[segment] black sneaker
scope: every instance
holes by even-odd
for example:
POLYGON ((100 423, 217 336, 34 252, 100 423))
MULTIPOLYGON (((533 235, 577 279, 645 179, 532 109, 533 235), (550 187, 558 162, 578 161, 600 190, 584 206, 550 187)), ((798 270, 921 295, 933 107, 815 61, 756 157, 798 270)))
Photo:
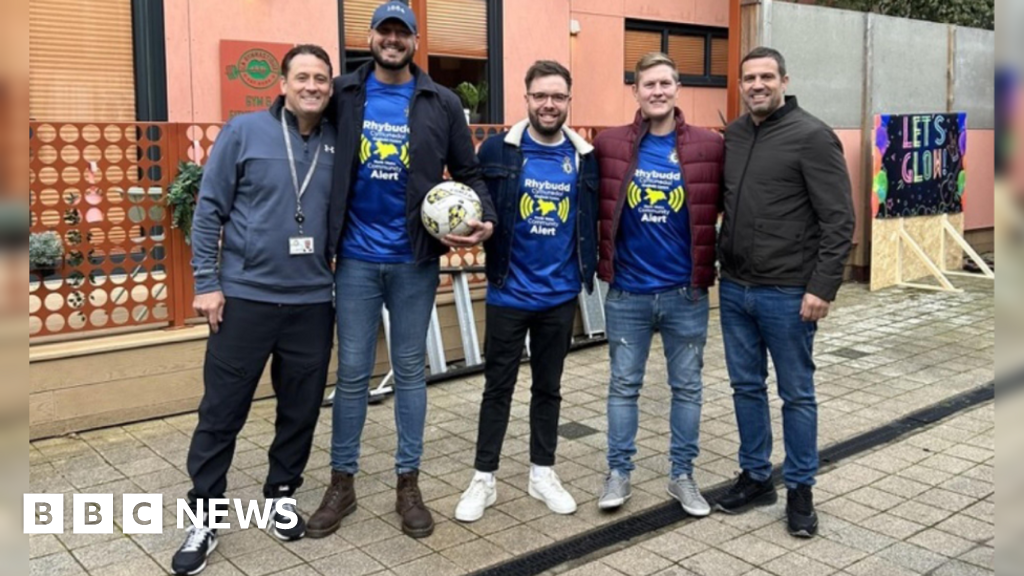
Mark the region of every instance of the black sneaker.
POLYGON ((811 487, 806 485, 800 485, 795 489, 788 490, 787 499, 787 518, 788 530, 791 535, 796 537, 807 538, 813 537, 817 533, 818 527, 818 520, 813 503, 813 496, 811 487))
POLYGON ((281 508, 290 512, 295 515, 295 521, 294 526, 287 528, 282 527, 291 523, 293 519, 277 512, 275 507, 275 503, 273 499, 269 499, 268 501, 273 513, 268 529, 278 539, 284 541, 292 541, 300 539, 304 537, 306 532, 306 524, 293 503, 285 503, 281 505, 281 508))
POLYGON ((172 569, 175 575, 196 575, 206 567, 208 558, 218 546, 216 531, 204 526, 191 526, 188 530, 186 540, 174 555, 172 561, 172 569))
POLYGON ((730 489, 715 502, 716 509, 728 514, 738 514, 753 506, 770 505, 777 501, 777 494, 771 477, 764 481, 757 481, 751 478, 747 471, 743 471, 730 489))

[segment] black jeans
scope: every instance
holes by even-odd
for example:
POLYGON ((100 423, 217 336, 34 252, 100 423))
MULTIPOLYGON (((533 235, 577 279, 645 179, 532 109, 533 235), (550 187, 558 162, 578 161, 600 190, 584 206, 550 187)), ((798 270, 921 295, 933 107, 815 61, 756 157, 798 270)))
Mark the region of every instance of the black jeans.
POLYGON ((565 359, 570 347, 577 305, 574 299, 562 305, 538 312, 488 305, 486 309, 485 386, 480 412, 475 469, 485 472, 495 472, 498 468, 501 451, 509 420, 511 405, 527 331, 530 335, 530 362, 533 380, 531 388, 530 427, 531 432, 530 451, 531 463, 540 466, 554 465, 561 397, 560 384, 565 359))
POLYGON ((277 401, 275 436, 269 451, 269 469, 264 490, 265 496, 290 496, 302 482, 302 475, 308 460, 326 384, 333 339, 334 310, 331 303, 303 305, 282 305, 227 298, 224 310, 224 318, 217 333, 211 335, 208 341, 204 367, 204 395, 199 407, 199 422, 192 438, 186 465, 194 485, 188 496, 191 501, 224 497, 228 473, 235 449, 237 436, 245 424, 257 386, 268 360, 272 357, 271 378, 277 401))

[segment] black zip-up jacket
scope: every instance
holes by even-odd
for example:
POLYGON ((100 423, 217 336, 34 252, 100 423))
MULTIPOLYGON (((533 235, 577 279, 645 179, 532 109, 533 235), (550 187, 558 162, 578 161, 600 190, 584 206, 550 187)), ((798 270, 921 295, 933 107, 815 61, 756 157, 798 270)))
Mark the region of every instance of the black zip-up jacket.
POLYGON ((833 301, 842 281, 845 261, 850 251, 855 223, 850 180, 841 142, 830 127, 799 107, 795 97, 787 96, 785 105, 758 126, 746 114, 730 124, 725 131, 725 156, 724 217, 719 243, 722 278, 750 285, 798 286, 827 301, 833 301))
MULTIPOLYGON (((463 183, 474 189, 480 198, 483 210, 483 221, 497 222, 495 210, 482 178, 472 139, 458 97, 448 89, 435 83, 415 65, 411 65, 415 81, 415 90, 410 104, 409 123, 410 162, 406 192, 406 224, 416 263, 423 263, 448 253, 448 248, 430 235, 422 224, 420 212, 422 203, 429 190, 442 181, 446 166, 453 180, 463 183)), ((363 125, 367 78, 375 66, 371 61, 350 74, 335 78, 332 108, 337 134, 337 150, 334 167, 334 186, 330 208, 330 244, 333 256, 340 253, 340 242, 347 217, 348 200, 353 191, 358 171, 359 143, 363 125)))

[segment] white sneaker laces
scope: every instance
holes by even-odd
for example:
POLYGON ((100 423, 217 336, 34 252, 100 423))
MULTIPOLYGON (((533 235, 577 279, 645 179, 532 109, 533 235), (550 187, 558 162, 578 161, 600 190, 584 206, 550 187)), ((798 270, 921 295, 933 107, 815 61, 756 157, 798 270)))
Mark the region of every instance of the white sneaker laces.
POLYGON ((181 550, 185 552, 197 552, 206 541, 211 532, 208 528, 193 526, 189 528, 187 538, 181 550))
POLYGON ((488 489, 488 483, 486 479, 481 477, 474 477, 472 480, 470 485, 464 493, 463 498, 482 498, 486 497, 487 487, 488 489))
POLYGON ((558 493, 564 492, 564 489, 557 474, 552 469, 548 476, 540 478, 536 485, 542 489, 545 489, 551 492, 558 493))

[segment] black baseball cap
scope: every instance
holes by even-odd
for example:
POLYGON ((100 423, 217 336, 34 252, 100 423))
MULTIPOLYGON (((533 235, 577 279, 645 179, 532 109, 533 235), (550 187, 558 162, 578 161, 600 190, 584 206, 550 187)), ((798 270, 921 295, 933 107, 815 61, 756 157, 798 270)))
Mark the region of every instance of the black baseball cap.
POLYGON ((391 0, 381 5, 374 11, 371 22, 371 28, 376 29, 386 20, 394 19, 401 22, 414 34, 418 34, 417 23, 415 15, 410 7, 403 2, 396 0, 391 0))

